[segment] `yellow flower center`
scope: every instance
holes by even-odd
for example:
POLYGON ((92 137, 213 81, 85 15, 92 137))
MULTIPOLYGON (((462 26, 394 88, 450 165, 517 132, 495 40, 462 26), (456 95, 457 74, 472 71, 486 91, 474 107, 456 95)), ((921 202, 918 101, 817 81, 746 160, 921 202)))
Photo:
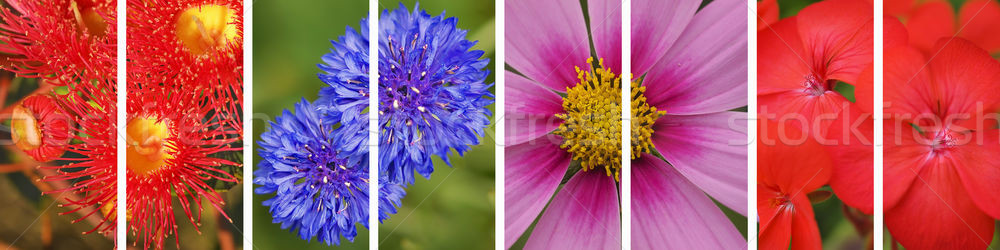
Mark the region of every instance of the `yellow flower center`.
POLYGON ((170 137, 170 132, 166 121, 159 121, 158 119, 149 117, 136 117, 128 121, 126 130, 127 134, 127 167, 138 175, 147 175, 164 167, 167 160, 173 159, 173 154, 174 150, 168 146, 166 139, 170 137))
POLYGON ((201 5, 184 10, 179 16, 176 25, 176 33, 178 38, 190 51, 193 55, 200 55, 216 49, 222 48, 230 42, 237 39, 238 32, 235 23, 237 17, 235 11, 226 6, 214 5, 201 5))
POLYGON ((35 149, 41 146, 42 136, 37 119, 35 118, 33 113, 22 105, 17 105, 12 109, 11 132, 12 139, 16 146, 22 150, 27 151, 35 149))
MULTIPOLYGON (((112 199, 111 201, 100 204, 100 207, 102 214, 106 218, 110 221, 113 221, 117 216, 116 212, 117 204, 116 205, 117 199, 112 199)), ((127 209, 126 213, 127 221, 131 221, 132 217, 131 211, 127 209)), ((108 223, 114 223, 110 222, 108 223)))
POLYGON ((82 31, 94 36, 104 36, 106 33, 108 24, 106 20, 92 8, 79 6, 76 1, 71 1, 70 5, 78 25, 82 31))
MULTIPOLYGON (((565 121, 553 133, 565 139, 560 147, 573 154, 573 159, 580 163, 585 172, 602 166, 608 176, 614 175, 616 180, 620 180, 621 156, 620 152, 621 140, 621 86, 619 77, 604 67, 603 60, 599 60, 598 68, 591 66, 591 71, 584 71, 577 67, 576 71, 580 82, 573 87, 567 88, 566 95, 563 99, 563 108, 566 113, 555 115, 565 121)), ((631 82, 631 103, 632 116, 631 125, 632 159, 638 158, 642 152, 653 152, 653 146, 651 142, 652 127, 656 120, 666 113, 648 105, 644 95, 645 87, 640 87, 640 82, 631 82)), ((593 66, 593 58, 589 58, 586 63, 593 66)))

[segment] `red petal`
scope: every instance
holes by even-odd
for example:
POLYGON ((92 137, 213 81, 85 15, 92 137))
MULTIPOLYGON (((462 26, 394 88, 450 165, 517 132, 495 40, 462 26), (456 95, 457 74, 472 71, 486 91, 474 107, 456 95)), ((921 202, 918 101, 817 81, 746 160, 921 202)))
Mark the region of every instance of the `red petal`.
POLYGON ((872 113, 874 100, 874 78, 873 74, 874 70, 873 68, 874 64, 868 64, 866 68, 861 73, 858 78, 854 83, 855 91, 854 93, 856 106, 863 112, 868 113, 872 113))
POLYGON ((890 16, 899 17, 903 17, 907 16, 913 9, 915 4, 915 0, 885 0, 883 4, 884 14, 890 16))
MULTIPOLYGON (((910 250, 929 249, 985 249, 992 239, 994 231, 994 220, 981 211, 972 201, 961 184, 958 175, 949 161, 936 161, 920 170, 920 179, 915 180, 904 198, 894 207, 885 212, 885 223, 894 239, 910 250)), ((891 151, 887 148, 887 157, 891 151)), ((887 179, 890 172, 886 171, 887 179)), ((887 192, 889 187, 888 182, 886 186, 887 192)))
POLYGON ((792 240, 791 249, 799 250, 802 249, 822 249, 821 237, 811 204, 805 194, 794 197, 792 203, 795 208, 792 221, 792 240))
POLYGON ((843 110, 836 121, 831 125, 826 139, 828 143, 825 144, 833 161, 834 168, 829 182, 833 190, 844 203, 858 209, 867 214, 872 214, 874 197, 873 182, 874 149, 873 145, 874 139, 873 132, 874 122, 872 113, 860 110, 856 105, 852 105, 847 109, 843 110))
POLYGON ((931 50, 938 39, 942 37, 949 37, 954 35, 955 31, 955 22, 954 13, 950 4, 946 2, 932 2, 926 3, 915 9, 912 16, 906 22, 909 32, 909 39, 911 44, 927 54, 933 54, 936 52, 931 50))
POLYGON ((758 67, 758 95, 802 88, 805 77, 811 73, 809 66, 806 62, 805 53, 797 29, 795 16, 780 21, 758 32, 758 57, 757 61, 758 67))
POLYGON ((1000 22, 1000 5, 996 1, 988 0, 971 0, 964 3, 959 12, 959 27, 962 27, 960 36, 966 38, 992 53, 1000 50, 1000 26, 996 25, 1000 22))
POLYGON ((758 184, 758 207, 760 218, 759 249, 765 250, 770 249, 788 249, 789 243, 792 233, 792 215, 769 204, 771 200, 766 194, 778 192, 764 187, 758 184))
POLYGON ((919 114, 933 114, 935 99, 932 90, 929 69, 925 67, 926 60, 920 52, 913 48, 905 46, 901 47, 886 48, 884 52, 884 112, 887 119, 900 119, 911 120, 919 114))
POLYGON ((886 48, 892 47, 901 46, 908 44, 908 32, 901 22, 897 18, 888 16, 883 19, 884 26, 883 45, 886 48))
POLYGON ((990 113, 1000 110, 1000 91, 996 91, 996 85, 1000 80, 1000 62, 994 59, 984 50, 972 43, 960 38, 940 39, 935 47, 935 51, 941 51, 928 64, 931 69, 932 77, 938 100, 932 103, 938 106, 937 114, 944 119, 953 118, 959 118, 953 116, 973 114, 973 119, 965 118, 952 123, 967 128, 976 128, 980 126, 991 127, 995 125, 996 120, 990 120, 994 124, 984 124, 976 120, 985 113, 990 113))
POLYGON ((772 24, 778 21, 779 17, 779 6, 776 0, 764 0, 756 2, 758 6, 757 19, 757 30, 759 31, 763 29, 768 25, 772 24))
POLYGON ((835 79, 845 81, 853 81, 865 66, 873 61, 873 8, 871 4, 860 0, 827 0, 810 5, 800 12, 798 28, 804 45, 809 52, 806 56, 810 57, 813 69, 820 73, 822 79, 835 79))
POLYGON ((972 199, 978 207, 993 218, 1000 218, 1000 192, 997 192, 997 181, 1000 180, 1000 166, 1000 158, 996 157, 1000 154, 1000 142, 997 141, 1000 136, 1000 130, 990 129, 979 133, 974 133, 974 141, 955 149, 955 167, 961 180, 972 199))
POLYGON ((775 121, 764 119, 758 119, 758 159, 759 163, 758 184, 774 188, 788 195, 805 194, 826 184, 833 170, 831 160, 824 147, 809 137, 789 122, 780 123, 775 121))
POLYGON ((888 120, 883 122, 884 130, 884 194, 883 199, 885 210, 893 208, 906 193, 915 178, 916 174, 919 170, 927 161, 926 155, 930 152, 930 148, 917 142, 916 137, 921 135, 908 122, 897 120, 888 120))

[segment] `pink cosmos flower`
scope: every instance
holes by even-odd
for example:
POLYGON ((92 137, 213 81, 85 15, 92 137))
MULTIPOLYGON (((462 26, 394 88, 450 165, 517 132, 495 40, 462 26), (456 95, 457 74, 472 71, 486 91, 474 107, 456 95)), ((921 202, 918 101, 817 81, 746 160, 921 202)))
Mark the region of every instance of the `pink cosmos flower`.
MULTIPOLYGON (((620 244, 620 152, 621 1, 589 0, 585 11, 577 0, 539 1, 507 1, 507 62, 510 69, 506 73, 507 97, 506 106, 506 246, 511 247, 537 218, 537 223, 524 246, 529 249, 617 249, 620 244), (589 51, 591 39, 595 51, 589 51)), ((728 111, 746 105, 747 52, 745 2, 733 0, 716 0, 699 10, 699 0, 635 0, 632 7, 632 62, 633 68, 631 137, 632 149, 632 246, 637 249, 722 249, 745 248, 746 241, 711 198, 742 214, 746 215, 746 113, 728 111)))

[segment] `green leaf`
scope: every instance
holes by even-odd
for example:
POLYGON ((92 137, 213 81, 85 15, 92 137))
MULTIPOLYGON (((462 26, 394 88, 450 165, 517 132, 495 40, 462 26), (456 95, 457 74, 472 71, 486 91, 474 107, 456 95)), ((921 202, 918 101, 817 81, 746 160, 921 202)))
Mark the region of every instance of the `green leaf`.
POLYGON ((838 81, 834 86, 834 90, 842 95, 852 103, 856 102, 855 93, 855 88, 853 85, 840 81, 838 81))

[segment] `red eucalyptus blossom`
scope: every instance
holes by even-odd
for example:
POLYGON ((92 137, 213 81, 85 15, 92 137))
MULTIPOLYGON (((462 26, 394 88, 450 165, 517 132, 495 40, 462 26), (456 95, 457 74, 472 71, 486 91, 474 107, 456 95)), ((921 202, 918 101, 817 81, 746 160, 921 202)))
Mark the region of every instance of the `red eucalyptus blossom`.
MULTIPOLYGON (((66 150, 76 154, 70 154, 54 160, 66 161, 69 163, 53 166, 42 166, 42 168, 55 170, 58 174, 43 177, 44 181, 66 181, 73 184, 65 189, 53 190, 47 193, 75 192, 79 194, 80 200, 65 199, 63 206, 71 209, 61 214, 71 214, 85 208, 92 208, 91 212, 73 222, 79 222, 90 216, 100 216, 103 222, 84 234, 99 232, 103 234, 113 234, 116 227, 116 203, 117 165, 116 142, 117 134, 115 129, 116 121, 116 80, 95 80, 90 84, 71 84, 67 86, 70 93, 54 97, 76 126, 70 126, 70 133, 73 137, 73 143, 68 145, 66 150)), ((114 76, 114 70, 109 75, 114 76)))
POLYGON ((114 76, 105 74, 116 69, 115 55, 116 33, 115 22, 115 0, 55 0, 49 1, 27 0, 11 0, 6 2, 11 8, 2 8, 0 15, 3 21, 0 25, 0 52, 9 55, 3 67, 16 73, 20 76, 53 79, 52 84, 64 85, 96 79, 102 79, 114 76))
POLYGON ((226 165, 239 165, 239 163, 222 158, 219 153, 241 151, 242 147, 230 145, 241 140, 241 131, 230 126, 232 118, 213 111, 213 107, 203 105, 204 93, 186 89, 181 86, 167 86, 143 83, 137 74, 130 74, 135 81, 129 81, 127 133, 127 164, 129 231, 143 242, 144 247, 162 248, 165 238, 177 234, 178 229, 174 214, 174 208, 181 208, 188 220, 197 229, 200 224, 202 200, 207 201, 228 219, 222 208, 224 200, 207 182, 214 180, 238 182, 237 178, 219 167, 226 165), (172 203, 175 196, 179 204, 172 203))
POLYGON ((12 111, 11 128, 12 139, 16 146, 37 161, 44 162, 60 156, 65 151, 70 139, 69 131, 72 124, 71 118, 66 113, 50 96, 36 94, 23 99, 20 104, 14 107, 12 111))
POLYGON ((5 3, 10 8, 0 8, 0 52, 7 56, 2 68, 16 73, 18 77, 44 78, 43 83, 66 87, 67 93, 51 97, 35 96, 26 98, 15 112, 24 117, 33 117, 33 123, 14 124, 24 133, 15 132, 14 137, 22 140, 20 148, 39 161, 59 160, 66 163, 54 166, 42 166, 43 169, 55 170, 56 174, 43 177, 44 181, 64 181, 71 184, 66 188, 45 192, 49 194, 68 192, 76 193, 79 199, 62 199, 60 206, 70 209, 62 214, 91 211, 73 222, 78 222, 93 216, 99 216, 102 222, 86 233, 113 234, 115 228, 116 152, 115 148, 116 52, 116 30, 113 24, 116 19, 115 2, 94 0, 10 0, 5 3), (40 144, 35 147, 31 138, 36 136, 40 144), (73 153, 61 156, 64 150, 73 153))
MULTIPOLYGON (((162 83, 170 85, 184 85, 195 91, 207 91, 211 94, 205 95, 206 104, 225 114, 242 112, 243 54, 243 1, 235 0, 180 0, 162 1, 128 0, 129 15, 128 22, 129 59, 135 63, 129 65, 130 69, 146 73, 152 82, 162 83)), ((242 129, 241 119, 232 119, 234 128, 242 129)))

